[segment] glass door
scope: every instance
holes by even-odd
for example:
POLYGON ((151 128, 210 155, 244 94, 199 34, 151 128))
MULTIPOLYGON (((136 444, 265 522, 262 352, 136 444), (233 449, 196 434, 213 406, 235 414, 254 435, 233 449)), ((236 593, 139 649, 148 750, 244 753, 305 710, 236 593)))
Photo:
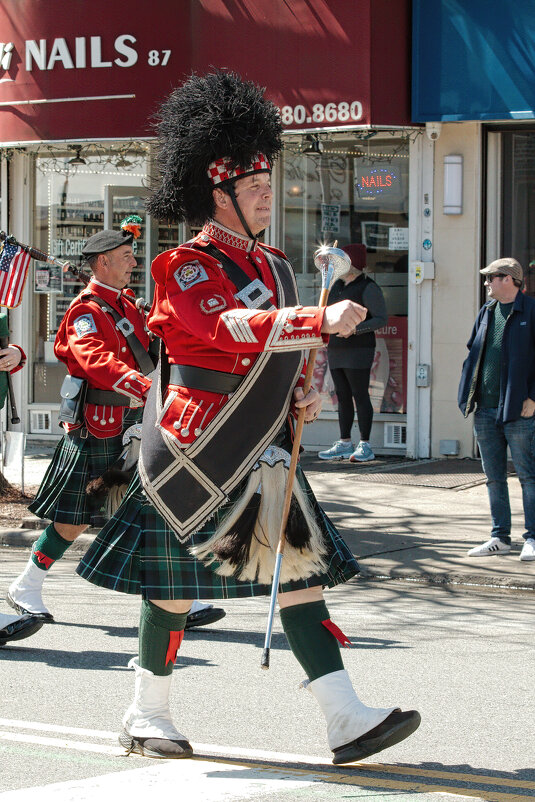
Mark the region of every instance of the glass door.
POLYGON ((502 239, 501 255, 515 257, 523 267, 525 275, 525 291, 528 295, 535 296, 535 130, 502 132, 502 163, 503 167, 502 190, 502 239))
POLYGON ((121 186, 106 186, 104 200, 104 228, 118 230, 123 220, 130 215, 138 215, 141 219, 141 236, 133 241, 133 249, 137 261, 137 265, 132 274, 130 285, 138 297, 143 297, 148 301, 152 296, 150 281, 150 267, 152 259, 157 255, 153 245, 157 234, 150 217, 145 210, 144 203, 147 193, 143 187, 121 186))

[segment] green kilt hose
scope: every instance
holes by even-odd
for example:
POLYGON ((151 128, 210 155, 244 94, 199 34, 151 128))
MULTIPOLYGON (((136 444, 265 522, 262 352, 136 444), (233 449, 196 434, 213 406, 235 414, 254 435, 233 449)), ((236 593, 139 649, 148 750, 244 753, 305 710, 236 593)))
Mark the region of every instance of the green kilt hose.
POLYGON ((90 434, 85 438, 81 437, 81 428, 65 434, 56 447, 53 458, 44 477, 36 497, 28 509, 36 515, 56 522, 76 525, 89 524, 102 517, 99 508, 86 494, 85 489, 90 481, 100 476, 114 464, 120 456, 123 449, 122 438, 124 431, 130 426, 141 421, 142 408, 128 409, 124 417, 122 434, 109 438, 98 438, 90 434))
MULTIPOLYGON (((136 472, 120 508, 99 533, 76 569, 79 575, 96 585, 126 593, 139 594, 145 599, 161 600, 182 599, 221 599, 271 595, 271 586, 216 574, 217 563, 207 566, 190 554, 187 548, 204 542, 210 538, 219 524, 242 493, 247 478, 234 490, 228 501, 219 507, 215 515, 184 546, 146 498, 136 472)), ((318 504, 302 471, 298 466, 296 478, 309 499, 327 547, 325 572, 303 580, 287 582, 279 587, 282 593, 319 585, 332 587, 347 581, 359 572, 358 564, 337 530, 318 504)))

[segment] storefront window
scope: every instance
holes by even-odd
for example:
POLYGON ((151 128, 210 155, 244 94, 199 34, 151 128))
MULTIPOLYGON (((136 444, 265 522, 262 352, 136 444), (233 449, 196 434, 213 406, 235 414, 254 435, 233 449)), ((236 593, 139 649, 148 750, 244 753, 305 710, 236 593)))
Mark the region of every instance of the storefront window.
MULTIPOLYGON (((130 214, 138 214, 145 220, 143 201, 147 158, 143 148, 132 154, 100 151, 92 154, 89 145, 80 157, 80 148, 75 156, 73 150, 36 155, 34 225, 33 245, 51 255, 80 267, 82 247, 89 237, 105 227, 118 228, 122 219, 130 214), (80 162, 72 163, 78 157, 80 162)), ((53 350, 55 336, 62 318, 70 302, 84 285, 70 273, 44 263, 34 262, 31 276, 32 330, 31 352, 32 370, 32 401, 38 403, 58 403, 59 389, 66 371, 65 366, 56 360, 53 350)), ((133 243, 138 265, 132 275, 132 285, 138 295, 146 295, 146 227, 142 225, 142 236, 133 243)))
MULTIPOLYGON (((384 138, 379 134, 368 139, 349 139, 342 134, 329 141, 316 142, 308 136, 304 146, 312 142, 311 152, 304 152, 303 143, 287 143, 283 153, 282 178, 283 212, 281 218, 283 247, 296 271, 302 303, 316 304, 319 297, 321 278, 313 263, 314 250, 322 243, 344 245, 354 243, 364 243, 367 253, 367 273, 382 289, 387 306, 388 324, 376 332, 377 346, 371 375, 370 396, 376 413, 406 413, 406 363, 407 345, 409 142, 404 138, 384 138)), ((334 412, 338 405, 328 368, 326 348, 318 353, 314 384, 324 399, 324 409, 334 412)))

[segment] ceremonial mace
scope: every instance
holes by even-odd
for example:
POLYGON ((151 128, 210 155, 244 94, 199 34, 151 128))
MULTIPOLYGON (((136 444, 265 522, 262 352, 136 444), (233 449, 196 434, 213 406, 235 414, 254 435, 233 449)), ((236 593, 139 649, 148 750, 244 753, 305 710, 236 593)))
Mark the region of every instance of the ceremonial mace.
MULTIPOLYGON (((304 422, 306 407, 301 407, 298 413, 284 501, 282 518, 276 555, 266 633, 260 668, 268 670, 270 662, 270 647, 278 588, 286 537, 286 529, 292 496, 296 470, 304 422)), ((342 250, 336 247, 336 242, 334 246, 322 246, 314 254, 314 265, 321 273, 322 280, 320 297, 318 307, 326 307, 330 289, 334 281, 351 267, 350 257, 342 250)), ((306 397, 311 385, 314 367, 318 348, 310 350, 305 378, 303 386, 303 393, 306 397)))

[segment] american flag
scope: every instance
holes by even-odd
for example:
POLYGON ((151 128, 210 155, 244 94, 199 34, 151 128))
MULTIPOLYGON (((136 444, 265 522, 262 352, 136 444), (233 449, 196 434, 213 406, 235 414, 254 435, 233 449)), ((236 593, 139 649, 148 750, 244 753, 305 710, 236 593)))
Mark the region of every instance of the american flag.
POLYGON ((0 307, 15 308, 21 303, 22 298, 22 294, 26 281, 30 259, 30 254, 22 249, 18 244, 4 242, 4 246, 0 254, 0 307))

